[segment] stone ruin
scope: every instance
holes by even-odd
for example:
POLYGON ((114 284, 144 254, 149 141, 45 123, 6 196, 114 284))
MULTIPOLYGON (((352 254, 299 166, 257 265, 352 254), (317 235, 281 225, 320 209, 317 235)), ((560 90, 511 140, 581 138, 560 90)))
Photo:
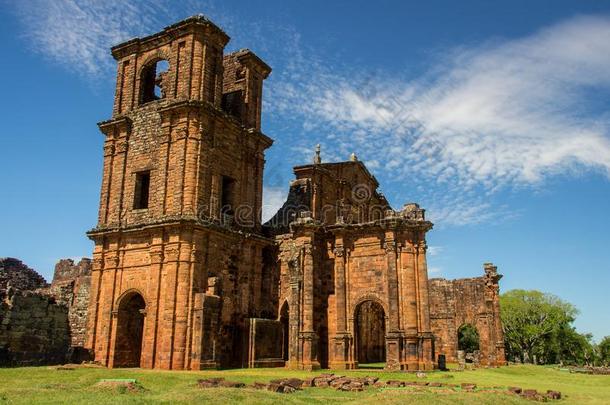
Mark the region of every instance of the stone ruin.
POLYGON ((428 278, 426 235, 434 227, 418 204, 411 202, 394 211, 380 190, 378 181, 353 153, 347 161, 323 163, 319 147, 311 164, 296 166, 287 201, 269 222, 262 223, 264 154, 274 141, 261 131, 263 84, 272 69, 249 49, 224 53, 230 36, 204 16, 193 16, 152 35, 124 42, 110 49, 118 68, 115 102, 109 119, 98 124, 104 138, 104 160, 97 225, 86 234, 94 243, 92 261, 60 261, 50 287, 30 271, 14 272, 3 296, 1 342, 7 363, 43 363, 90 353, 103 366, 188 370, 211 368, 283 366, 300 369, 353 369, 369 363, 384 363, 387 369, 415 371, 433 369, 444 355, 448 361, 455 361, 460 324, 471 323, 480 334, 480 364, 493 366, 505 364, 498 302, 499 276, 494 265, 485 265, 485 277, 451 281, 428 278), (167 72, 159 72, 167 62, 167 72))
POLYGON ((42 276, 16 258, 0 258, 0 366, 57 364, 69 362, 88 360, 88 352, 83 349, 89 293, 91 266, 91 259, 83 259, 76 264, 70 259, 61 260, 57 263, 52 283, 48 284, 42 276))

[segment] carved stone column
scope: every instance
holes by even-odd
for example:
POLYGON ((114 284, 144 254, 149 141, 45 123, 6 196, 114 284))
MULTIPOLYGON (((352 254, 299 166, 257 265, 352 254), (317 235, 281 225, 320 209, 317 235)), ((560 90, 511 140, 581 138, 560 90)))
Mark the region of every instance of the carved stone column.
POLYGON ((298 262, 289 262, 290 280, 289 313, 289 327, 288 350, 288 361, 285 367, 294 369, 299 367, 301 356, 299 348, 300 318, 301 309, 300 302, 301 291, 300 266, 298 262))
POLYGON ((391 370, 398 370, 404 368, 404 332, 399 329, 399 309, 400 307, 398 285, 397 262, 397 250, 393 232, 388 232, 385 236, 385 243, 384 247, 386 252, 388 293, 388 307, 389 313, 385 315, 388 322, 386 336, 386 369, 391 370))
POLYGON ((101 338, 103 342, 103 346, 101 352, 103 355, 102 364, 113 368, 114 352, 114 345, 113 338, 116 333, 116 319, 113 319, 114 304, 116 284, 116 278, 117 268, 119 264, 119 255, 115 252, 110 252, 104 258, 104 269, 106 269, 102 278, 109 278, 112 283, 110 287, 107 280, 105 284, 104 299, 101 311, 101 324, 107 326, 102 328, 102 334, 101 338))
POLYGON ((342 244, 342 240, 338 239, 335 246, 334 253, 335 258, 334 275, 334 283, 336 323, 336 333, 332 338, 332 346, 330 354, 330 368, 337 369, 350 369, 357 368, 351 355, 351 347, 352 337, 347 328, 347 312, 346 269, 346 263, 348 251, 342 244))
POLYGON ((161 285, 161 277, 164 257, 163 250, 161 243, 162 236, 157 236, 156 240, 159 244, 152 245, 149 250, 150 260, 149 283, 148 295, 150 307, 147 308, 148 315, 143 337, 144 346, 142 352, 142 357, 141 361, 142 367, 149 368, 154 368, 156 365, 156 355, 159 349, 159 342, 157 338, 159 331, 159 300, 161 285))
POLYGON ((417 246, 417 289, 418 295, 417 299, 418 317, 419 321, 418 330, 419 341, 418 356, 418 368, 424 370, 433 369, 434 360, 432 357, 432 336, 430 323, 428 279, 426 253, 427 249, 427 244, 423 238, 417 246))
POLYGON ((101 253, 97 252, 93 254, 90 294, 90 299, 88 307, 87 322, 86 348, 92 350, 95 356, 95 360, 102 361, 97 356, 99 352, 98 349, 98 335, 98 320, 100 308, 100 295, 104 262, 101 253))
POLYGON ((299 336, 302 356, 301 368, 307 370, 312 370, 319 369, 320 365, 317 358, 317 346, 318 340, 317 335, 314 329, 314 271, 313 248, 311 244, 304 245, 303 270, 303 326, 299 336))

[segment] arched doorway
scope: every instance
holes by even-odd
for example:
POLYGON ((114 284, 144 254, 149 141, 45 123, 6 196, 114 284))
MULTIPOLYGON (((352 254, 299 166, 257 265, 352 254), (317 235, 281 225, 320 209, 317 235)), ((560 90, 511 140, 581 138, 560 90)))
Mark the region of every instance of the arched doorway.
POLYGON ((473 325, 469 324, 464 324, 458 328, 458 351, 464 351, 464 354, 473 353, 479 350, 479 335, 477 329, 473 325))
POLYGON ((114 367, 140 367, 142 344, 144 325, 144 317, 146 304, 142 296, 136 292, 132 292, 121 299, 118 310, 117 328, 114 355, 114 367))
POLYGON ((358 361, 359 367, 373 367, 382 368, 386 360, 386 351, 385 336, 386 332, 385 321, 385 314, 382 306, 378 303, 371 300, 367 300, 358 305, 355 312, 355 339, 356 357, 358 361))
POLYGON ((280 321, 282 325, 283 335, 283 357, 284 361, 289 361, 289 309, 288 302, 285 302, 282 307, 280 311, 280 321))

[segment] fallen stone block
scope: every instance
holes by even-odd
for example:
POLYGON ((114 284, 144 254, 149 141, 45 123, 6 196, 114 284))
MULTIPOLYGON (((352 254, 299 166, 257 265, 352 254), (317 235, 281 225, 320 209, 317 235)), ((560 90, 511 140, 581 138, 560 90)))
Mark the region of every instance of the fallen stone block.
POLYGON ((267 390, 273 392, 283 392, 283 389, 282 389, 280 384, 278 383, 269 383, 267 386, 267 390))
POLYGON ((364 389, 364 384, 361 383, 356 381, 353 381, 346 384, 342 385, 339 389, 343 391, 357 392, 365 390, 364 389))
POLYGON ((379 378, 374 376, 366 376, 362 378, 365 385, 374 385, 377 381, 378 383, 379 378))
POLYGON ((553 400, 557 400, 561 399, 561 392, 552 390, 548 390, 546 394, 546 397, 553 400))
POLYGON ((466 391, 474 391, 476 388, 477 387, 476 384, 468 383, 462 383, 461 386, 462 389, 466 391))
POLYGON ((267 384, 259 382, 254 382, 251 386, 252 388, 257 389, 267 389, 267 384))
POLYGON ((206 379, 202 379, 198 380, 198 386, 201 388, 211 388, 218 387, 220 383, 220 382, 224 380, 224 378, 208 378, 206 379))
POLYGON ((403 387, 405 386, 405 382, 404 381, 390 380, 386 382, 386 386, 394 388, 403 387))
POLYGON ((226 388, 241 388, 245 387, 245 384, 244 383, 231 381, 223 380, 218 385, 218 386, 226 388))
POLYGON ((352 379, 344 377, 340 378, 334 379, 328 384, 333 388, 339 388, 344 385, 352 382, 352 379))
POLYGON ((292 393, 296 391, 297 389, 289 385, 284 385, 282 386, 281 387, 281 391, 279 392, 286 393, 292 393))

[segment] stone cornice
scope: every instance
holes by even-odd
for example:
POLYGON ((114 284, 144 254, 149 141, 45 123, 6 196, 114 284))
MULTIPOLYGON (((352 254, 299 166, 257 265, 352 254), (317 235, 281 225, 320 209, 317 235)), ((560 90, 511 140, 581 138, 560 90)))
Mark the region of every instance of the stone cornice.
MULTIPOLYGON (((198 111, 206 110, 218 117, 222 117, 226 123, 235 129, 249 135, 262 144, 264 150, 273 145, 274 140, 255 128, 247 128, 231 115, 223 111, 207 101, 203 101, 184 99, 176 99, 174 100, 163 100, 164 105, 157 110, 162 115, 168 113, 189 110, 198 111)), ((107 134, 110 129, 120 125, 126 125, 127 130, 130 130, 132 121, 129 115, 138 112, 137 108, 128 114, 117 116, 109 120, 99 122, 98 126, 103 133, 107 134)))
POLYGON ((154 228, 162 227, 183 226, 185 225, 190 226, 194 229, 208 230, 228 235, 257 241, 266 245, 272 245, 274 240, 257 233, 252 233, 241 230, 227 228, 217 224, 211 223, 202 224, 196 216, 167 216, 160 219, 123 226, 118 226, 100 227, 94 228, 87 232, 87 236, 92 239, 102 236, 143 231, 154 228))
POLYGON ((112 130, 116 128, 120 129, 122 126, 128 133, 131 129, 132 121, 129 117, 125 116, 118 116, 110 120, 102 121, 97 124, 100 130, 104 135, 108 136, 112 130))
POLYGON ((198 32, 216 40, 217 44, 223 47, 227 44, 230 38, 225 32, 208 19, 201 15, 196 15, 164 28, 161 32, 142 38, 134 38, 111 48, 111 54, 117 61, 127 56, 139 52, 145 52, 149 50, 157 48, 161 44, 172 41, 185 35, 198 32))

